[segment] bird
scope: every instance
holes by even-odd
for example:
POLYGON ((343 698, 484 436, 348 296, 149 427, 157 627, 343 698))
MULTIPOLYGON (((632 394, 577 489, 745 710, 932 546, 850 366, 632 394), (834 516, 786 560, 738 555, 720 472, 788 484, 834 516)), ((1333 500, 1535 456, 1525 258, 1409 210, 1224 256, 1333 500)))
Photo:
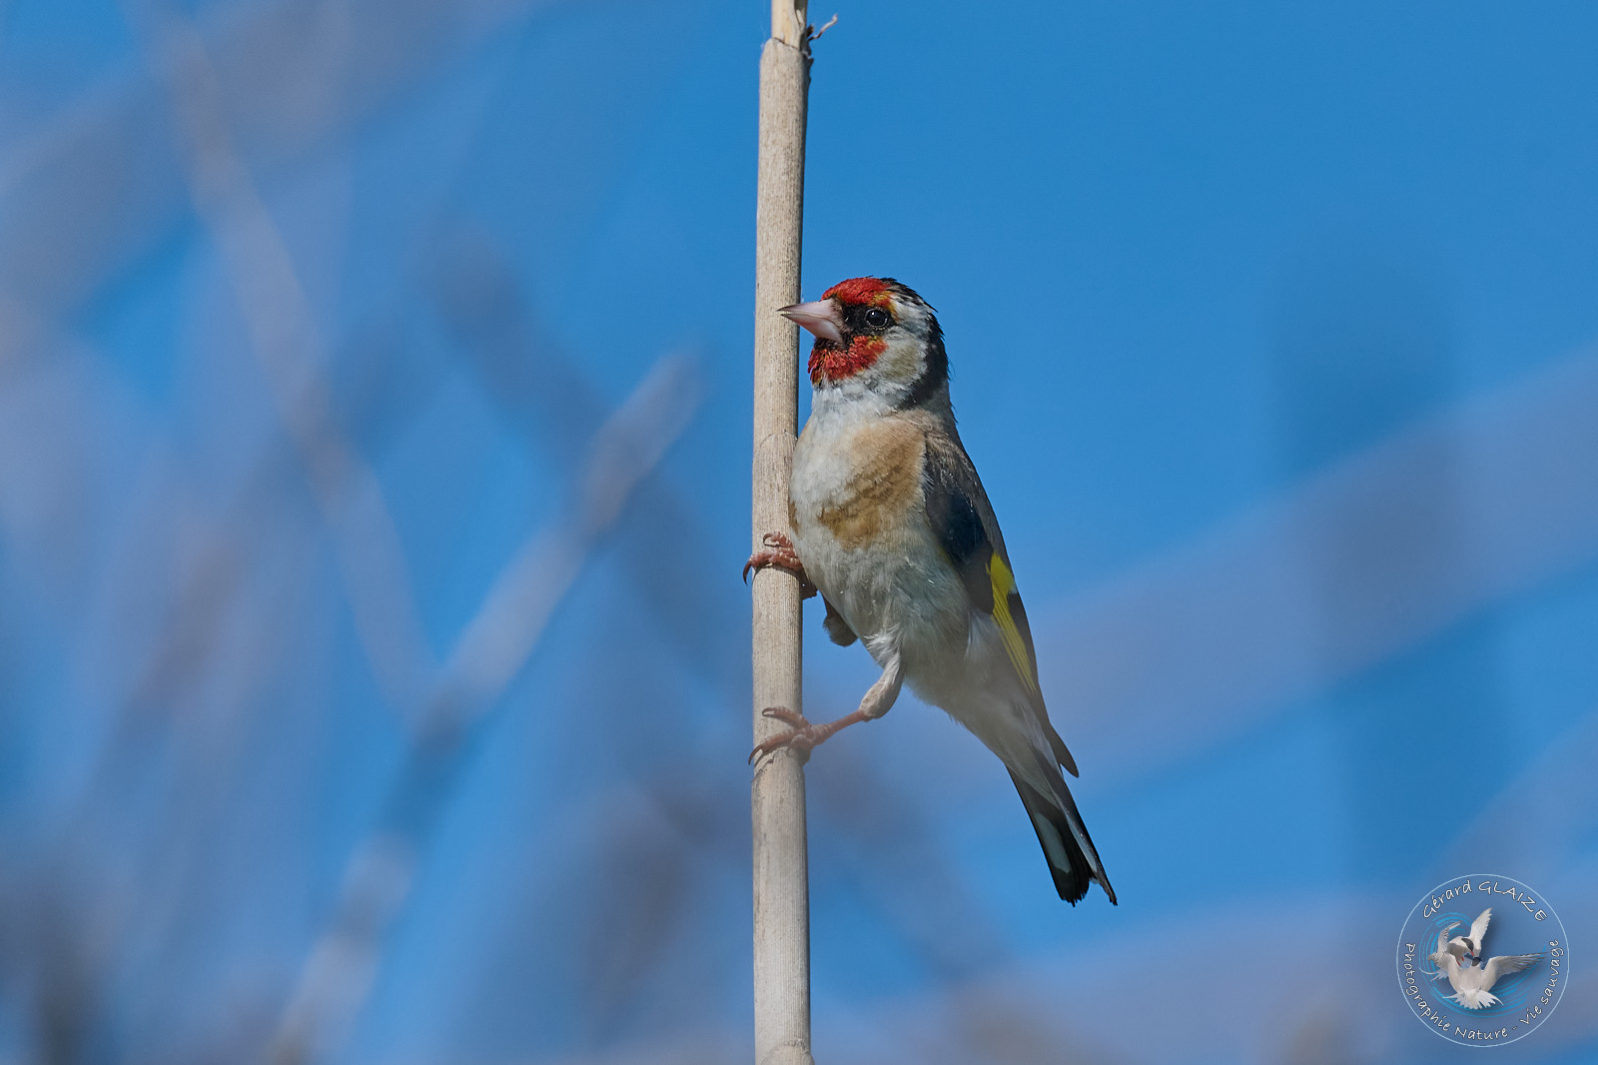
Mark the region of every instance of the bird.
POLYGON ((743 571, 776 567, 796 574, 806 595, 818 591, 827 609, 824 626, 833 642, 847 647, 858 639, 882 671, 853 713, 816 725, 786 707, 763 711, 791 728, 754 748, 751 762, 786 747, 802 756, 846 726, 885 715, 906 685, 924 701, 942 709, 984 743, 1004 764, 1031 820, 1060 897, 1074 906, 1096 881, 1113 905, 1118 900, 1061 770, 1078 775, 1075 760, 1049 719, 1039 684, 1035 646, 997 517, 955 425, 943 331, 931 305, 893 277, 855 277, 829 287, 817 301, 783 307, 777 312, 815 335, 808 363, 813 408, 793 451, 789 514, 792 537, 770 531, 743 571))
POLYGON ((1449 941, 1447 949, 1461 959, 1466 955, 1477 961, 1481 959, 1482 942, 1491 919, 1493 909, 1489 907, 1481 912, 1472 923, 1469 935, 1456 937, 1449 941))
POLYGON ((1516 955, 1503 955, 1495 957, 1483 965, 1462 965, 1458 957, 1449 951, 1431 953, 1430 958, 1446 977, 1456 993, 1446 997, 1469 1009, 1479 1009, 1499 1005, 1499 997, 1491 993, 1491 989, 1501 977, 1527 969, 1541 959, 1542 954, 1516 955))
MULTIPOLYGON (((1453 954, 1458 961, 1464 953, 1464 947, 1454 945, 1461 942, 1457 937, 1452 942, 1449 938, 1449 933, 1464 922, 1460 921, 1453 921, 1439 931, 1435 952, 1429 957, 1434 957, 1446 953, 1453 954)), ((1432 975, 1432 979, 1437 980, 1445 979, 1446 974, 1440 966, 1432 975)))

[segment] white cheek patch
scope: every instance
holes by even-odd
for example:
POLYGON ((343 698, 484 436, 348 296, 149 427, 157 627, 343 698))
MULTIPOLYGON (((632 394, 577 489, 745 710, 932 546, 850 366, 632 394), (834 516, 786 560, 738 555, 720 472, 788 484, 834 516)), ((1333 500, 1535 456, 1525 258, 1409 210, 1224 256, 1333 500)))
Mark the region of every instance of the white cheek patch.
POLYGON ((897 331, 895 335, 890 335, 887 346, 871 369, 880 387, 890 388, 899 387, 907 389, 922 374, 924 349, 914 338, 897 331))

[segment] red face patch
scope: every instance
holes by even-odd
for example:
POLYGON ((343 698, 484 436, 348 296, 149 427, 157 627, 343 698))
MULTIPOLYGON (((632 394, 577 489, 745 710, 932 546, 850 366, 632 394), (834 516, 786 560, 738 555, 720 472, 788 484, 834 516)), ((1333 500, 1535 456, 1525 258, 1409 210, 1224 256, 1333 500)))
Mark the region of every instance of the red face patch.
POLYGON ((836 284, 823 293, 822 299, 835 298, 845 304, 860 304, 885 305, 891 300, 891 292, 887 285, 880 279, 872 277, 861 277, 846 280, 836 284))
MULTIPOLYGON (((818 338, 813 347, 808 366, 812 384, 820 384, 823 380, 840 381, 869 368, 886 349, 887 341, 883 336, 847 335, 844 346, 818 338)), ((888 283, 876 277, 858 277, 837 283, 822 294, 822 300, 833 299, 846 306, 885 306, 891 303, 893 292, 888 283)))
POLYGON ((871 366, 886 348, 887 342, 883 336, 861 336, 850 338, 847 348, 842 348, 828 340, 817 339, 809 359, 808 368, 813 385, 818 385, 824 380, 839 381, 847 378, 871 366))

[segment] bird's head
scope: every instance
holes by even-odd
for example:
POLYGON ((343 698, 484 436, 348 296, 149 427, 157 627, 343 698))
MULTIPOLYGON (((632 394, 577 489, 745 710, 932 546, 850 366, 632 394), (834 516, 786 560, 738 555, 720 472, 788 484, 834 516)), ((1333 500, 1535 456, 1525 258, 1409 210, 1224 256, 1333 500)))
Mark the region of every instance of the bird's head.
POLYGON ((860 277, 840 282, 824 292, 821 300, 784 307, 778 312, 816 335, 808 366, 815 389, 848 388, 873 392, 897 409, 917 406, 946 393, 948 366, 941 330, 932 308, 913 290, 890 278, 860 277))

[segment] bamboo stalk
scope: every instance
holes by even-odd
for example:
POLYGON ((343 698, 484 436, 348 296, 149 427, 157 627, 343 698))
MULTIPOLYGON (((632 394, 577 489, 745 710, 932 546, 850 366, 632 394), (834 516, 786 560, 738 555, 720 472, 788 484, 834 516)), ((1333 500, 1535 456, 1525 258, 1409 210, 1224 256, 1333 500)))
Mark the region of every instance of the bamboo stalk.
MULTIPOLYGON (((799 299, 804 147, 809 59, 806 0, 772 0, 772 34, 761 54, 758 150, 752 492, 752 550, 759 550, 764 533, 789 530, 788 488, 797 426, 798 328, 774 311, 799 299)), ((754 1022, 757 1065, 813 1065, 810 1045, 809 929, 805 788, 802 761, 789 749, 759 760, 752 780, 754 1022)), ((785 726, 761 716, 763 707, 782 706, 801 712, 801 597, 797 577, 776 568, 757 571, 752 588, 753 735, 758 744, 785 726)))

